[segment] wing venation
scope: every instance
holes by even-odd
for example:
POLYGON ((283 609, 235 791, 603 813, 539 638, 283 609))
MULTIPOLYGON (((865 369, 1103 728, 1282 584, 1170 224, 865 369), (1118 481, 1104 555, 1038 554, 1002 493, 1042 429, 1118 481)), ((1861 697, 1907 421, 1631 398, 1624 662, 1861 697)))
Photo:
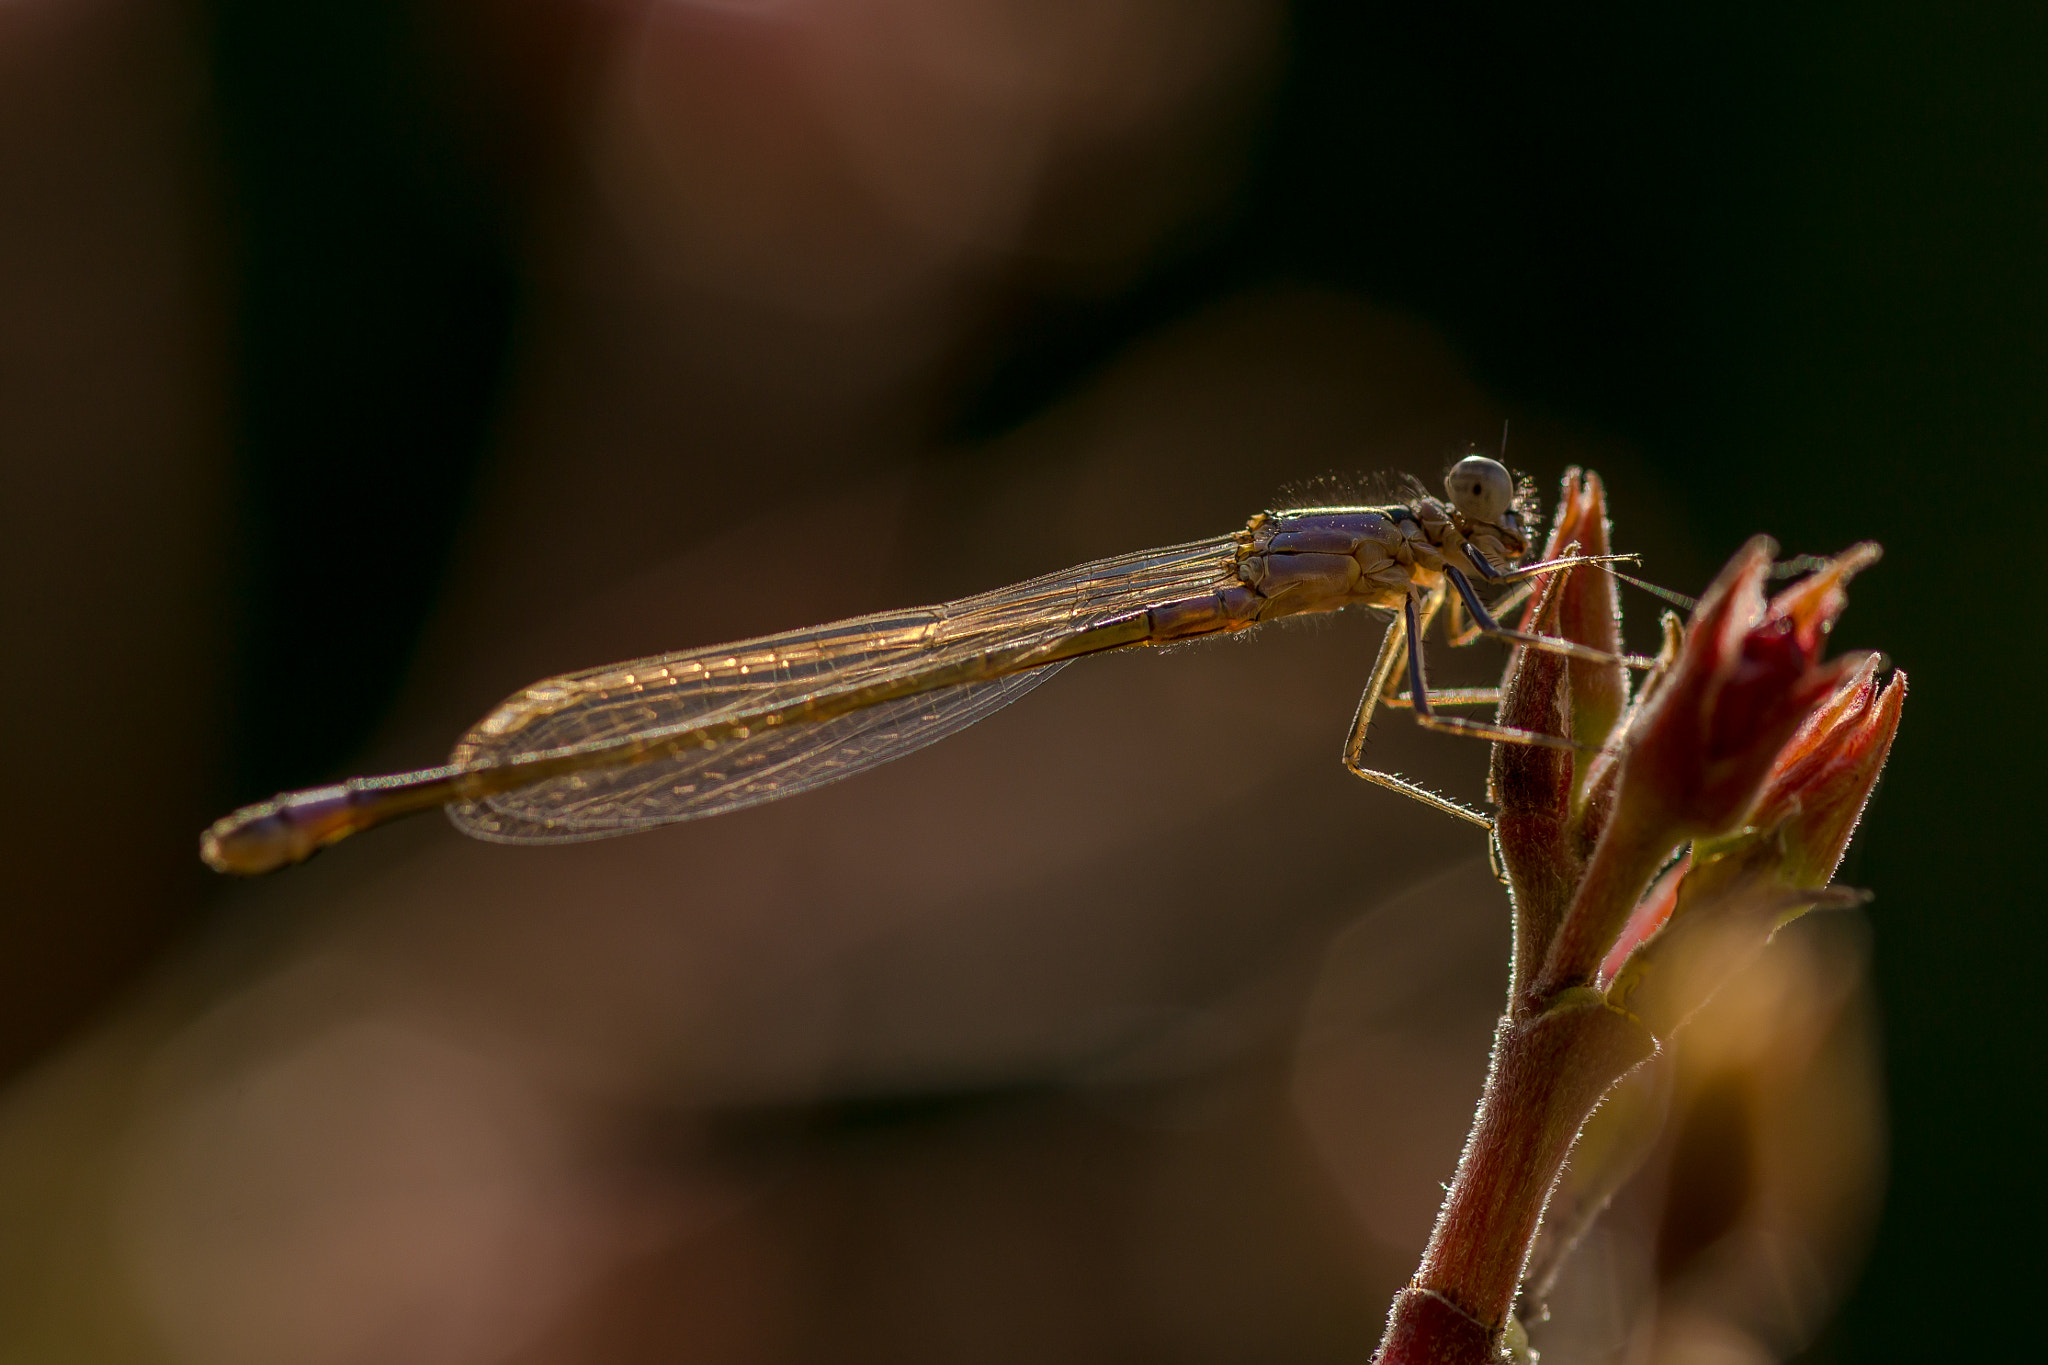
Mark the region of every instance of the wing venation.
MULTIPOLYGON (((510 698, 465 735, 451 756, 454 763, 511 763, 527 755, 601 748, 630 737, 674 736, 708 724, 739 721, 848 688, 906 677, 996 648, 1052 642, 1106 620, 1216 586, 1232 573, 1236 545, 1226 537, 1099 562, 953 603, 844 621, 739 643, 679 652, 550 678, 510 698)), ((1023 673, 940 688, 809 725, 768 726, 713 747, 554 777, 515 790, 447 807, 457 826, 480 839, 519 843, 592 839, 725 812, 802 792, 879 765, 950 735, 1016 700, 1058 669, 1057 664, 1023 673)))

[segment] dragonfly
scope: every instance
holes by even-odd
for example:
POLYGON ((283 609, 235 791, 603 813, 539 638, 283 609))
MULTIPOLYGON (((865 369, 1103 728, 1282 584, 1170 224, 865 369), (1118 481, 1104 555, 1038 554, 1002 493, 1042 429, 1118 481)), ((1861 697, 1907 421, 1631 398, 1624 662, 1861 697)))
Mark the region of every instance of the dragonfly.
POLYGON ((1455 645, 1484 636, 1594 662, 1647 666, 1651 662, 1501 625, 1478 591, 1481 584, 1523 596, 1543 575, 1577 565, 1628 561, 1632 556, 1571 556, 1529 563, 1533 494, 1493 458, 1470 454, 1451 468, 1441 499, 1417 485, 1406 502, 1261 512, 1235 533, 1098 561, 974 597, 584 670, 542 680, 509 697, 461 737, 446 765, 282 794, 226 815, 201 836, 201 858, 217 871, 248 876, 287 867, 344 838, 402 816, 443 806, 458 829, 481 840, 526 845, 597 839, 720 814, 803 793, 913 752, 1012 704, 1071 661, 1088 655, 1237 632, 1280 618, 1363 606, 1393 613, 1341 755, 1344 768, 1363 779, 1490 830, 1484 813, 1362 760, 1369 725, 1379 705, 1407 707, 1424 728, 1502 742, 1573 748, 1570 741, 1438 709, 1498 700, 1490 688, 1430 692, 1424 672, 1424 632, 1448 602, 1455 645))

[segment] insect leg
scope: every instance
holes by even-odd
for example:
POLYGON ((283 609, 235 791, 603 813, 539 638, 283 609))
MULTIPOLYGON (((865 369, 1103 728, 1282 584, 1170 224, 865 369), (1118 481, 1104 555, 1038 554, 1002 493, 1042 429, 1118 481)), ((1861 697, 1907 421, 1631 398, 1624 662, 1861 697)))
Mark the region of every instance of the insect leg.
MULTIPOLYGON (((1447 629, 1447 644, 1454 648, 1466 646, 1485 634, 1476 624, 1467 624, 1461 598, 1453 597, 1448 604, 1450 617, 1447 629)), ((1528 578, 1517 584, 1499 598, 1491 607, 1495 612, 1504 613, 1518 606, 1533 594, 1540 580, 1536 578, 1528 578)), ((1440 701, 1447 695, 1439 691, 1436 698, 1440 701)))
MULTIPOLYGON (((1418 638, 1411 640, 1407 660, 1410 700, 1417 724, 1429 729, 1497 742, 1514 743, 1569 750, 1580 748, 1571 740, 1533 731, 1486 722, 1440 715, 1435 712, 1426 682, 1423 657, 1418 638)), ((1412 596, 1403 608, 1411 635, 1415 632, 1416 608, 1412 596)), ((1467 599, 1468 609, 1476 606, 1476 599, 1467 599)))
POLYGON ((1470 625, 1460 599, 1452 595, 1447 598, 1445 639, 1450 648, 1462 647, 1478 637, 1478 631, 1470 625))
MULTIPOLYGON (((1466 706, 1498 705, 1500 698, 1500 688, 1442 688, 1431 691, 1428 701, 1431 708, 1466 706)), ((1412 693, 1399 691, 1381 698, 1381 704, 1396 709, 1412 709, 1412 693)))
POLYGON ((1543 650, 1570 658, 1597 663, 1621 663, 1634 668, 1648 669, 1654 666, 1654 660, 1632 655, 1615 655, 1575 642, 1555 637, 1527 633, 1501 626, 1480 600, 1470 582, 1457 567, 1446 565, 1445 576, 1473 617, 1475 629, 1483 635, 1543 650))
POLYGON ((1410 798, 1439 811, 1491 830, 1492 822, 1484 814, 1390 773, 1364 767, 1361 760, 1371 719, 1382 699, 1392 703, 1404 659, 1408 659, 1411 639, 1419 641, 1424 620, 1431 612, 1419 614, 1412 595, 1406 603, 1403 615, 1388 624, 1372 673, 1354 718, 1342 756, 1343 766, 1357 777, 1410 798))
MULTIPOLYGON (((1476 624, 1469 624, 1461 599, 1454 595, 1447 595, 1445 605, 1447 618, 1446 643, 1452 648, 1464 647, 1485 634, 1476 624)), ((1501 689, 1490 688, 1437 688, 1430 693, 1429 702, 1434 707, 1480 705, 1498 705, 1501 689)), ((1519 604, 1533 593, 1539 580, 1529 579, 1511 588, 1493 607, 1498 611, 1505 611, 1519 604)), ((1381 699, 1383 705, 1407 710, 1412 704, 1411 693, 1391 689, 1381 699)), ((1428 615, 1425 611, 1424 624, 1427 629, 1428 615)))
POLYGON ((1498 568, 1470 541, 1464 541, 1460 548, 1480 578, 1495 584, 1516 583, 1549 572, 1582 565, 1600 565, 1640 562, 1635 554, 1585 556, 1569 553, 1558 558, 1526 564, 1506 570, 1498 568))

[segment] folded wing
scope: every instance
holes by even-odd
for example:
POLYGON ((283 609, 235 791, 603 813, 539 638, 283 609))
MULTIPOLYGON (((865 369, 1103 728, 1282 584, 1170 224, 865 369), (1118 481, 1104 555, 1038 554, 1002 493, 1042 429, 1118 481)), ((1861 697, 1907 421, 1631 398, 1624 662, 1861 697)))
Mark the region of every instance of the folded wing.
MULTIPOLYGON (((685 737, 702 726, 766 715, 808 699, 893 678, 910 678, 998 648, 1051 642, 1112 619, 1210 589, 1234 574, 1235 541, 1224 537, 1097 562, 973 598, 910 611, 879 614, 737 643, 675 653, 548 679, 510 698, 464 736, 451 757, 456 764, 511 763, 531 755, 601 749, 624 739, 685 737)), ((457 826, 475 837, 509 844, 598 838, 721 813, 785 797, 864 771, 950 735, 1016 700, 1061 667, 1053 664, 1022 673, 939 688, 812 724, 765 726, 740 739, 567 774, 447 808, 457 826)))

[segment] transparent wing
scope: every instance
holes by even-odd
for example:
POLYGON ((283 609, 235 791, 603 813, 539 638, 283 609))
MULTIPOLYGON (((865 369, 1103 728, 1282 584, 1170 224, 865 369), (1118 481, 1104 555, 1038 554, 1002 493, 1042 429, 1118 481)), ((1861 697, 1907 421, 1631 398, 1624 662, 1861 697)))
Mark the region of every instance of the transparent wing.
POLYGON ((727 812, 796 794, 858 773, 940 740, 1018 699, 1064 665, 1054 664, 1026 673, 948 688, 875 706, 812 726, 777 730, 681 758, 661 757, 625 768, 603 768, 544 781, 508 794, 450 807, 452 819, 469 835, 497 842, 523 843, 595 839, 727 812))
MULTIPOLYGON (((675 653, 548 679, 510 698, 464 736, 451 757, 456 764, 513 762, 530 755, 600 748, 627 738, 668 738, 717 722, 743 721, 815 697, 940 668, 1002 648, 1049 643, 1131 612, 1213 588, 1233 575, 1235 541, 1221 538, 1105 560, 954 603, 854 619, 734 644, 675 653)), ((889 761, 945 737, 1017 699, 1058 668, 1051 665, 1031 672, 941 688, 810 725, 766 727, 711 748, 563 775, 448 809, 457 826, 480 839, 516 843, 590 839, 716 814, 801 792, 889 761)))

